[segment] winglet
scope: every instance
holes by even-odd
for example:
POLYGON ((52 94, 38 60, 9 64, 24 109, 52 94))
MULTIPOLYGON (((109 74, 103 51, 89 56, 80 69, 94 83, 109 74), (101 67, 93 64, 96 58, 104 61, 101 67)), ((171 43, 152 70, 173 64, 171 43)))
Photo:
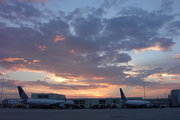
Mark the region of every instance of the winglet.
POLYGON ((120 92, 121 98, 123 101, 127 101, 128 100, 125 95, 122 89, 120 87, 120 92))
POLYGON ((17 86, 19 93, 20 98, 23 99, 29 99, 29 98, 22 88, 21 86, 17 86))

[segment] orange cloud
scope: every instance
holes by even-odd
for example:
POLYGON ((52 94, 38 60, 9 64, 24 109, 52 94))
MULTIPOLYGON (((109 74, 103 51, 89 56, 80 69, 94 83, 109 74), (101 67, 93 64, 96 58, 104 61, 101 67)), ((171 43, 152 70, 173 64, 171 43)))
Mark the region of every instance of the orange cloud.
POLYGON ((25 65, 21 64, 10 64, 12 70, 14 71, 25 70, 25 67, 24 69, 25 65))
POLYGON ((46 46, 39 46, 37 47, 41 50, 45 50, 46 48, 46 46))
POLYGON ((70 73, 59 73, 59 75, 70 75, 70 73))
POLYGON ((140 54, 139 50, 134 49, 134 53, 136 54, 140 54))
POLYGON ((104 79, 104 77, 93 77, 93 79, 104 79))
POLYGON ((40 60, 33 60, 33 62, 40 62, 40 60))
POLYGON ((75 51, 73 50, 70 51, 71 53, 75 53, 75 51))
POLYGON ((32 62, 28 62, 28 64, 31 63, 29 64, 34 64, 38 62, 40 62, 40 60, 33 60, 32 62))
POLYGON ((151 50, 160 51, 164 49, 160 48, 157 44, 156 46, 153 46, 141 49, 134 49, 135 53, 137 54, 141 53, 137 51, 142 51, 151 50))
POLYGON ((7 58, 0 60, 0 62, 5 61, 11 62, 19 60, 24 60, 24 58, 7 58))
MULTIPOLYGON (((4 61, 11 62, 15 61, 20 60, 26 63, 27 62, 29 64, 37 62, 40 62, 40 60, 34 60, 31 62, 29 62, 23 58, 6 58, 1 60, 0 61, 0 62, 4 61)), ((21 66, 23 65, 20 64, 16 64, 21 66)))
POLYGON ((84 79, 84 77, 83 76, 79 76, 75 77, 70 74, 72 73, 59 73, 55 75, 60 76, 65 76, 69 79, 84 79))
POLYGON ((65 36, 63 35, 61 36, 57 35, 53 41, 55 42, 65 40, 65 36))
MULTIPOLYGON (((164 51, 168 48, 163 47, 161 42, 155 42, 157 43, 153 46, 152 46, 145 48, 139 49, 135 49, 134 48, 135 54, 139 54, 138 50, 139 51, 143 51, 150 50, 160 51, 164 51)), ((164 41, 166 40, 165 38, 164 41)), ((171 45, 171 47, 172 47, 172 46, 171 45)))
POLYGON ((81 76, 75 77, 73 76, 68 76, 68 79, 83 79, 85 77, 81 76))
POLYGON ((156 73, 153 74, 149 76, 152 77, 156 77, 154 78, 163 77, 162 74, 156 73))
POLYGON ((180 78, 178 77, 170 77, 169 80, 176 80, 174 81, 179 80, 180 80, 180 78))

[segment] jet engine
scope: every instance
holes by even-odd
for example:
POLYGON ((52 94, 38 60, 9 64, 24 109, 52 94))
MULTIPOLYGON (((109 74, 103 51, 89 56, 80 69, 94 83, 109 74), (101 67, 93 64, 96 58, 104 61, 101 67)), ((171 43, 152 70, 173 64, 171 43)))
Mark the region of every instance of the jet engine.
POLYGON ((59 103, 59 108, 65 108, 65 105, 61 103, 60 105, 59 103))

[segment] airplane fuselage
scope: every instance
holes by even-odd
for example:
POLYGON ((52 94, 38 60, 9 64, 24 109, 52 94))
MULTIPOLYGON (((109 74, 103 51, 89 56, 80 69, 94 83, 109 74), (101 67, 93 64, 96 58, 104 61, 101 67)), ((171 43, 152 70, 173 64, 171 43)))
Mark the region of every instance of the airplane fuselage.
POLYGON ((28 100, 24 101, 25 104, 36 105, 45 105, 56 104, 61 103, 66 101, 62 100, 50 100, 36 99, 26 99, 28 100))
POLYGON ((150 102, 149 101, 145 101, 135 100, 128 100, 124 102, 125 105, 138 106, 149 106, 150 104, 150 102))
POLYGON ((74 105, 74 102, 70 100, 64 101, 66 100, 53 100, 39 99, 32 99, 22 100, 23 99, 19 100, 19 102, 30 105, 46 106, 54 105, 58 105, 57 106, 61 104, 62 105, 70 105, 68 106, 74 105))

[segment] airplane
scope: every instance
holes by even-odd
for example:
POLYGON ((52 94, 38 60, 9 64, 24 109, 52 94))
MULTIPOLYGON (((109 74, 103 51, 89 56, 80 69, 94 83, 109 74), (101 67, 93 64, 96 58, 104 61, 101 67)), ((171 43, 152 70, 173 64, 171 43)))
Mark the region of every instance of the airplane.
POLYGON ((65 100, 55 100, 39 99, 30 99, 24 91, 21 86, 17 86, 19 94, 19 95, 21 99, 17 100, 20 102, 24 104, 25 104, 33 106, 43 106, 45 108, 64 108, 64 107, 68 108, 76 104, 71 100, 66 100, 66 97, 65 100))
POLYGON ((122 101, 123 104, 128 106, 135 107, 150 107, 151 105, 152 104, 148 101, 136 100, 128 100, 125 95, 122 89, 120 87, 120 93, 122 101))

